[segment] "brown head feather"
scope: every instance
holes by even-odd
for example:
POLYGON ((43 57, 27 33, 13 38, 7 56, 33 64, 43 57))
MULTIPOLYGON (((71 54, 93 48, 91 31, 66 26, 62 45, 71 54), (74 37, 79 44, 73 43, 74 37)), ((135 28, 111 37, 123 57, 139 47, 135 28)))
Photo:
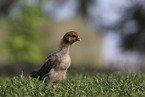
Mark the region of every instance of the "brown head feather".
POLYGON ((81 41, 80 37, 78 35, 75 31, 70 31, 68 32, 64 35, 63 40, 64 42, 72 44, 73 43, 77 41, 81 41))
POLYGON ((78 35, 75 31, 70 31, 66 33, 63 37, 61 41, 59 49, 63 49, 61 48, 67 45, 70 45, 77 41, 81 41, 80 37, 78 35))

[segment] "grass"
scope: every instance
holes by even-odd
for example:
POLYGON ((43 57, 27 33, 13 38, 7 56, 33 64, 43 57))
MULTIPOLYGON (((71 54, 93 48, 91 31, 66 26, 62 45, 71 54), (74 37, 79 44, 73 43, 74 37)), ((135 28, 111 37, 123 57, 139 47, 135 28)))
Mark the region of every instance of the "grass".
POLYGON ((0 81, 0 97, 46 97, 62 97, 68 97, 66 96, 73 97, 103 97, 118 97, 116 96, 123 97, 131 96, 134 97, 144 97, 145 95, 145 74, 133 74, 125 73, 109 74, 97 73, 99 74, 85 73, 76 73, 72 72, 67 75, 67 79, 66 80, 61 82, 56 89, 53 88, 53 84, 50 88, 46 87, 48 85, 45 83, 42 82, 44 81, 38 81, 38 79, 34 79, 30 77, 26 77, 21 75, 20 77, 6 78, 1 78, 0 81))

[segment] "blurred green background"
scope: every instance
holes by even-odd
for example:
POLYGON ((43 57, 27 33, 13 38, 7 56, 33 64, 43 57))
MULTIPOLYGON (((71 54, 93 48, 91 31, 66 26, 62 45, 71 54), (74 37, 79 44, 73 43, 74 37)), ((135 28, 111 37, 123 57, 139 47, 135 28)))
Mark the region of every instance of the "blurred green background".
POLYGON ((30 73, 33 69, 38 68, 42 65, 48 55, 56 51, 60 41, 63 35, 67 32, 72 30, 78 32, 83 42, 76 43, 72 46, 70 54, 72 58, 72 64, 71 68, 77 70, 81 70, 98 72, 102 71, 103 72, 126 71, 135 72, 144 72, 144 64, 144 53, 145 49, 144 32, 144 19, 145 5, 141 3, 141 0, 137 1, 132 0, 124 1, 126 0, 116 2, 113 0, 104 1, 106 0, 67 0, 5 0, 0 2, 0 67, 1 75, 5 74, 14 75, 20 74, 23 70, 26 73, 30 73), (118 46, 116 49, 116 45, 118 46))

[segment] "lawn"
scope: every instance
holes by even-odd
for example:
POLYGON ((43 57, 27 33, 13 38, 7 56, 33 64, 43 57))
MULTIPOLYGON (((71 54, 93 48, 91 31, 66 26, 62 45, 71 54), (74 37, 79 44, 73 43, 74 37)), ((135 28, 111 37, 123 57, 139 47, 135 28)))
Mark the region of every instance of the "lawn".
POLYGON ((113 74, 95 73, 97 74, 91 73, 82 73, 76 72, 78 73, 73 72, 69 72, 67 76, 67 79, 61 82, 56 89, 53 88, 53 84, 51 87, 47 87, 47 84, 42 81, 37 80, 39 79, 34 79, 28 76, 17 76, 10 78, 0 78, 0 97, 46 97, 55 97, 68 97, 66 96, 75 97, 118 97, 116 96, 125 97, 129 96, 136 97, 141 97, 139 96, 145 97, 145 74, 143 73, 138 74, 132 73, 119 73, 113 74))

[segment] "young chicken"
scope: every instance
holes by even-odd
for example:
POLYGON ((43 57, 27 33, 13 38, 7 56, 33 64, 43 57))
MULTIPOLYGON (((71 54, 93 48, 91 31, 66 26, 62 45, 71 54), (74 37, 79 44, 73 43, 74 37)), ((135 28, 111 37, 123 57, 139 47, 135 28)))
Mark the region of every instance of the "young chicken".
POLYGON ((40 77, 39 78, 39 80, 45 80, 49 83, 48 84, 49 87, 52 82, 54 83, 54 87, 55 89, 58 84, 59 84, 61 80, 65 79, 67 70, 70 67, 71 63, 71 59, 69 55, 69 51, 70 47, 73 43, 77 41, 81 41, 80 37, 78 35, 75 31, 69 31, 71 32, 67 32, 62 39, 60 44, 59 49, 56 53, 52 54, 49 56, 47 58, 42 67, 41 67, 39 71, 32 71, 31 73, 31 77, 36 78, 40 77))

